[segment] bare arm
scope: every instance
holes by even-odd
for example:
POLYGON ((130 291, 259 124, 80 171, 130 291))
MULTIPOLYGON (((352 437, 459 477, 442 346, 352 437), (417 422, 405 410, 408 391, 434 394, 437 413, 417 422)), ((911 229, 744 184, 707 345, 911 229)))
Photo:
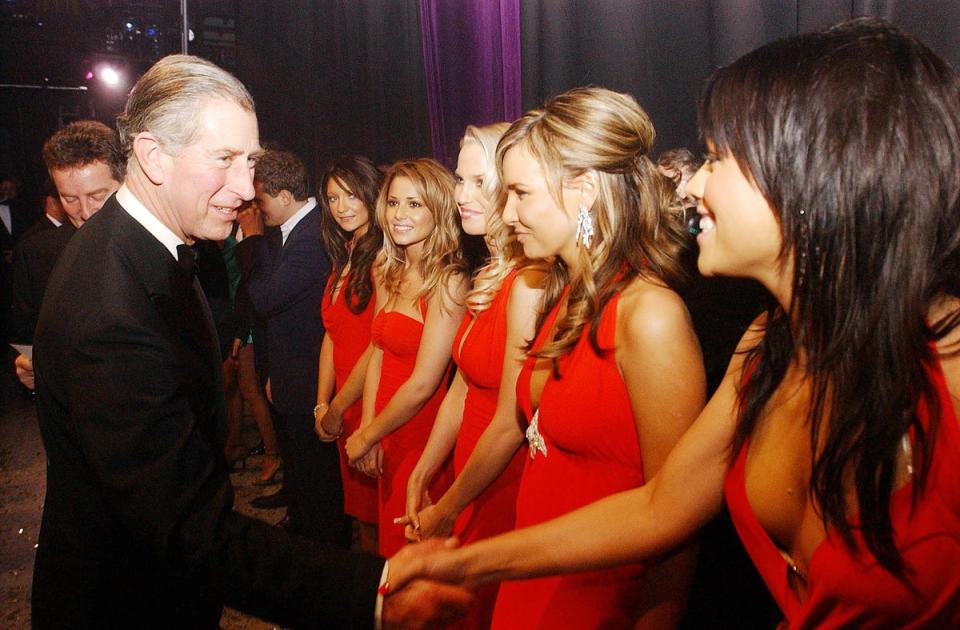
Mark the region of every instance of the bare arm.
MULTIPOLYGON (((628 392, 641 448, 644 479, 651 479, 658 473, 671 451, 704 407, 705 375, 700 348, 685 306, 679 296, 671 290, 637 279, 624 292, 619 304, 615 345, 616 359, 628 392)), ((689 545, 667 557, 648 564, 643 587, 638 593, 639 625, 645 628, 675 628, 680 621, 696 562, 696 545, 689 545)))
POLYGON ((363 397, 366 374, 370 358, 374 351, 372 342, 357 361, 353 367, 350 374, 341 388, 332 398, 320 417, 319 426, 329 436, 339 435, 342 430, 343 412, 363 397))
POLYGON ((322 426, 321 422, 335 387, 335 377, 333 357, 334 342, 329 333, 325 333, 320 350, 318 362, 318 379, 316 405, 314 410, 315 432, 322 441, 332 441, 338 437, 339 429, 332 434, 326 432, 322 426))
POLYGON ((458 370, 438 412, 425 447, 408 481, 406 506, 407 523, 413 523, 416 530, 420 527, 416 519, 416 514, 431 503, 430 497, 426 496, 427 489, 436 472, 453 450, 463 418, 464 403, 468 387, 462 371, 458 370))
POLYGON ((430 556, 418 570, 442 580, 478 583, 598 569, 660 557, 687 541, 721 508, 723 497, 723 483, 730 459, 729 447, 735 431, 738 405, 737 392, 743 361, 742 350, 752 346, 763 332, 756 326, 748 330, 732 360, 722 383, 694 423, 670 453, 656 475, 643 486, 610 496, 550 521, 479 542, 457 550, 450 550, 430 556))
POLYGON ((442 381, 449 364, 453 339, 464 312, 462 297, 466 289, 466 278, 460 277, 451 279, 450 298, 444 290, 437 290, 429 301, 421 339, 413 372, 394 394, 388 403, 374 419, 347 440, 347 450, 351 463, 363 457, 372 446, 404 424, 428 401, 442 381))
POLYGON ((516 399, 516 381, 526 356, 524 349, 535 333, 536 320, 541 307, 543 270, 529 269, 520 273, 513 283, 508 301, 506 346, 496 409, 494 415, 460 474, 437 504, 418 515, 417 519, 422 537, 448 535, 458 515, 503 472, 524 440, 524 434, 519 421, 516 399))

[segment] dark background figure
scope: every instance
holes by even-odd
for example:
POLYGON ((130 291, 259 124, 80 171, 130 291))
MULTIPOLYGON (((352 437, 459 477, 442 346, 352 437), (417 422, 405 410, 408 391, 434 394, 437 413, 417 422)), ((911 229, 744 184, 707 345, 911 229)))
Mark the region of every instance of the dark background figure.
POLYGON ((304 163, 292 153, 268 149, 258 158, 255 179, 256 201, 267 226, 280 228, 261 241, 261 251, 250 276, 248 290, 255 310, 267 323, 268 394, 277 412, 277 430, 281 454, 285 463, 284 480, 290 531, 349 548, 351 540, 350 524, 344 512, 338 450, 335 444, 318 441, 313 431, 319 353, 324 333, 320 305, 330 266, 320 240, 320 208, 312 195, 304 163))

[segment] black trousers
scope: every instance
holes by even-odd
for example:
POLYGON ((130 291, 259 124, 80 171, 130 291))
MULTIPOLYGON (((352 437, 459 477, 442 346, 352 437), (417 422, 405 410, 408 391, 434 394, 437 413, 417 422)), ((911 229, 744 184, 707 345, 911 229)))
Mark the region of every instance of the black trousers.
POLYGON ((351 543, 351 524, 343 509, 343 494, 339 463, 339 453, 335 443, 321 442, 314 432, 314 420, 311 414, 279 414, 276 422, 280 450, 284 463, 284 487, 288 500, 289 532, 318 540, 343 548, 349 548, 351 543))

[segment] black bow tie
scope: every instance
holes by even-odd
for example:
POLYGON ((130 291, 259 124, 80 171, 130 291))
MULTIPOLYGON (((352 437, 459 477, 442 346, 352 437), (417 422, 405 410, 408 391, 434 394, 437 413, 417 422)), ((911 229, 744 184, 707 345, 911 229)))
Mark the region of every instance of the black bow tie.
POLYGON ((195 250, 191 247, 185 244, 177 245, 178 265, 187 278, 191 281, 195 278, 197 270, 197 256, 195 250))

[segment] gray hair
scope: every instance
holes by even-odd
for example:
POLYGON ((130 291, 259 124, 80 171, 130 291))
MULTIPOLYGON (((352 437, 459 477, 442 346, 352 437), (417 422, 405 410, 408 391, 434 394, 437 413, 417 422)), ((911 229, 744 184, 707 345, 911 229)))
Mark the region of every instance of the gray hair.
POLYGON ((159 60, 140 78, 129 94, 123 113, 118 116, 117 123, 122 152, 129 160, 132 156, 133 138, 145 130, 155 135, 170 153, 176 154, 193 140, 199 128, 199 120, 196 113, 201 102, 213 98, 221 98, 231 101, 247 111, 254 112, 255 108, 252 97, 244 85, 234 76, 207 60, 191 55, 170 55, 159 60))

